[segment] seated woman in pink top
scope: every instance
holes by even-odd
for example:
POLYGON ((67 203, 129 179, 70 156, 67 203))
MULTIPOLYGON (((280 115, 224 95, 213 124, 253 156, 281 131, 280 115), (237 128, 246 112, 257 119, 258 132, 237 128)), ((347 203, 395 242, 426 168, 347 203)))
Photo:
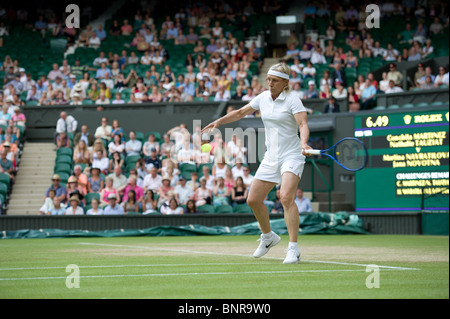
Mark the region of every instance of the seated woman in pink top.
POLYGON ((102 208, 108 205, 109 204, 108 199, 108 195, 112 193, 114 193, 119 202, 120 201, 120 197, 119 194, 115 188, 113 188, 113 179, 109 177, 108 176, 105 180, 106 185, 103 189, 100 194, 100 207, 102 208))

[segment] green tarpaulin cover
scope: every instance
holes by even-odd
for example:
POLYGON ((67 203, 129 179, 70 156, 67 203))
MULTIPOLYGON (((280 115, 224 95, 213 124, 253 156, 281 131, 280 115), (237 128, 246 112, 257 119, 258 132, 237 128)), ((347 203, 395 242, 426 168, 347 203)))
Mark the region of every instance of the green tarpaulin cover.
MULTIPOLYGON (((117 237, 140 236, 184 236, 207 235, 257 235, 261 233, 257 222, 232 227, 224 226, 215 226, 209 227, 200 225, 168 226, 160 226, 144 229, 121 229, 98 231, 50 229, 30 230, 2 231, 2 239, 27 238, 53 238, 76 237, 117 237)), ((300 229, 299 234, 367 234, 368 232, 362 228, 362 221, 357 215, 349 214, 345 212, 331 213, 316 213, 308 215, 300 215, 300 229)), ((287 230, 284 219, 271 220, 272 230, 278 234, 287 234, 287 230)))

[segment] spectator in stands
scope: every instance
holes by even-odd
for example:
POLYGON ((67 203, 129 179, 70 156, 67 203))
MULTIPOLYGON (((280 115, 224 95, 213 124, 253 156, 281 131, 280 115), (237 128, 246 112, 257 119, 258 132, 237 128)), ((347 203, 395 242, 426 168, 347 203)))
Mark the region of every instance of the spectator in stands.
POLYGON ((99 201, 97 198, 93 198, 91 201, 91 208, 87 210, 86 215, 102 215, 104 214, 103 209, 99 207, 100 202, 99 201))
POLYGON ((334 86, 337 80, 339 82, 345 87, 347 86, 347 80, 345 72, 341 69, 341 65, 340 63, 336 63, 335 65, 335 69, 332 74, 331 79, 334 86))
MULTIPOLYGON (((81 132, 76 133, 73 140, 74 145, 78 145, 79 143, 79 141, 84 141, 85 145, 86 148, 91 147, 93 146, 94 142, 94 137, 88 130, 88 126, 86 125, 82 125, 81 128, 81 132)), ((75 162, 75 158, 74 156, 74 160, 75 162)))
POLYGON ((312 53, 310 60, 311 63, 314 64, 326 64, 327 62, 325 57, 323 53, 322 54, 322 49, 320 46, 316 46, 312 53))
POLYGON ((62 205, 62 201, 59 197, 55 197, 53 200, 53 208, 50 209, 49 214, 50 215, 64 215, 66 211, 65 207, 62 205))
POLYGON ((97 49, 99 48, 101 44, 101 40, 98 36, 96 32, 91 32, 88 42, 89 47, 92 48, 97 49))
POLYGON ((107 97, 106 99, 106 94, 104 92, 100 92, 102 93, 99 93, 99 98, 94 102, 98 105, 101 105, 110 104, 110 101, 107 97))
POLYGON ((230 205, 229 201, 230 193, 228 187, 225 186, 224 181, 224 177, 220 176, 217 179, 217 180, 216 184, 213 189, 213 205, 216 207, 226 205, 230 205))
POLYGON ((100 95, 100 91, 96 83, 92 83, 88 91, 88 96, 91 101, 95 102, 99 99, 100 95))
POLYGON ((414 61, 420 61, 422 58, 421 54, 418 52, 417 51, 415 47, 414 46, 410 49, 407 61, 409 62, 414 61))
POLYGON ((184 210, 184 214, 198 213, 198 210, 195 204, 195 201, 193 200, 188 200, 186 204, 186 206, 184 210))
MULTIPOLYGON (((387 78, 387 72, 383 72, 382 75, 382 79, 379 83, 379 90, 382 92, 386 92, 386 91, 389 87, 389 80, 387 78)), ((356 91, 355 92, 356 94, 356 91)))
POLYGON ((136 198, 136 194, 134 190, 132 189, 130 189, 127 193, 128 196, 127 197, 126 201, 123 201, 121 205, 123 206, 125 215, 126 214, 129 213, 135 213, 139 212, 140 203, 136 198))
POLYGON ((161 173, 162 168, 162 164, 161 160, 158 155, 157 149, 155 148, 151 148, 150 151, 150 156, 145 158, 145 169, 149 172, 152 167, 156 168, 158 173, 161 173))
POLYGON ((154 134, 149 134, 148 139, 148 141, 144 143, 142 150, 145 157, 150 157, 152 149, 153 149, 156 151, 156 155, 160 153, 160 145, 156 138, 154 134))
POLYGON ((406 25, 405 30, 404 30, 397 35, 397 39, 399 40, 399 44, 408 43, 412 43, 414 35, 414 33, 411 28, 411 24, 410 23, 406 23, 406 25))
POLYGON ((50 211, 55 208, 54 204, 54 200, 56 196, 56 194, 55 190, 50 190, 48 193, 48 197, 46 198, 45 199, 44 203, 39 210, 39 215, 50 215, 50 211))
MULTIPOLYGON (((119 192, 113 186, 114 181, 112 177, 109 176, 105 178, 105 186, 100 193, 100 207, 104 207, 109 204, 108 203, 108 196, 113 193, 116 197, 116 199, 119 199, 119 192)), ((126 182, 126 177, 125 179, 125 184, 126 182)))
POLYGON ((9 142, 5 142, 4 147, 4 149, 0 151, 0 174, 8 174, 12 182, 13 184, 15 180, 15 171, 13 163, 11 160, 7 159, 8 151, 7 146, 9 142))
POLYGON ((312 65, 311 61, 307 61, 306 63, 306 67, 304 67, 302 71, 303 79, 305 80, 309 78, 310 78, 314 79, 316 75, 316 68, 312 65))
POLYGON ((398 50, 394 49, 392 43, 388 43, 387 49, 384 52, 383 59, 386 61, 396 61, 399 55, 399 54, 398 50))
POLYGON ((122 138, 120 134, 114 134, 113 137, 112 141, 108 144, 108 152, 109 154, 118 153, 122 159, 123 158, 125 157, 125 144, 122 140, 122 138))
POLYGON ((295 33, 295 30, 291 30, 290 32, 290 36, 286 39, 286 48, 289 49, 293 46, 296 47, 300 44, 299 40, 295 33))
POLYGON ((241 176, 238 176, 235 180, 235 185, 232 190, 231 193, 232 206, 235 206, 239 204, 245 204, 247 199, 248 189, 245 185, 241 176))
POLYGON ((84 215, 84 211, 82 207, 80 205, 80 200, 77 196, 73 196, 68 199, 70 207, 66 208, 64 215, 84 215))
POLYGON ((83 194, 86 194, 88 191, 88 176, 82 172, 82 168, 81 166, 77 164, 74 168, 74 173, 72 176, 76 178, 79 186, 82 188, 83 192, 83 194))
MULTIPOLYGON (((332 96, 331 86, 327 83, 325 83, 319 90, 319 98, 322 99, 327 99, 331 96, 332 96)), ((302 98, 303 96, 299 97, 302 98)))
POLYGON ((300 61, 300 63, 305 63, 310 60, 312 53, 309 49, 307 44, 304 44, 302 47, 302 49, 298 54, 300 61))
POLYGON ((422 44, 426 42, 425 41, 427 37, 427 31, 422 21, 424 20, 419 20, 419 22, 417 25, 417 27, 414 34, 414 40, 418 41, 422 44))
MULTIPOLYGON (((421 54, 421 58, 424 59, 430 56, 434 51, 434 47, 433 47, 431 39, 427 39, 425 42, 425 44, 422 49, 418 43, 417 45, 418 49, 416 49, 416 50, 419 55, 421 54)), ((417 43, 416 41, 415 43, 417 43)), ((420 60, 419 58, 418 60, 420 60)))
POLYGON ((194 194, 194 190, 186 184, 186 180, 184 176, 180 176, 178 180, 179 180, 179 184, 175 186, 174 191, 174 193, 178 202, 182 205, 186 205, 189 200, 193 199, 194 194))
POLYGON ((147 190, 145 194, 145 196, 142 201, 142 209, 144 216, 145 214, 156 213, 157 211, 157 200, 155 199, 154 192, 151 190, 147 190))
POLYGON ((307 198, 303 196, 303 190, 300 188, 298 188, 296 192, 296 195, 295 202, 298 208, 299 213, 306 212, 312 212, 312 206, 311 201, 307 198))
POLYGON ((353 86, 349 86, 347 89, 348 97, 348 103, 349 111, 351 112, 355 112, 359 111, 360 107, 359 101, 359 97, 356 93, 353 86))
POLYGON ((108 174, 109 166, 109 158, 104 156, 102 151, 97 151, 96 154, 97 156, 93 159, 92 164, 92 168, 99 168, 102 173, 106 175, 108 174))
POLYGON ((337 103, 336 99, 334 96, 330 96, 328 99, 328 101, 325 106, 323 113, 338 113, 340 112, 340 108, 339 103, 337 103))
POLYGON ((108 73, 110 77, 111 75, 111 71, 108 67, 107 69, 107 64, 103 62, 102 64, 101 62, 101 68, 97 70, 96 74, 96 78, 99 79, 104 79, 106 74, 108 73))
POLYGON ((431 76, 426 76, 425 79, 425 81, 421 83, 421 89, 434 89, 435 87, 432 79, 431 76))
POLYGON ((177 215, 182 214, 184 213, 184 209, 180 206, 175 198, 171 198, 168 202, 168 204, 167 205, 163 205, 160 210, 163 215, 171 215, 175 214, 177 215))
POLYGON ((133 28, 132 27, 129 23, 127 19, 126 18, 123 22, 123 24, 120 29, 121 29, 121 34, 125 36, 129 36, 133 32, 133 28))
POLYGON ((85 204, 84 195, 86 195, 83 188, 79 185, 78 186, 78 181, 76 177, 74 176, 70 176, 67 183, 67 191, 66 189, 67 195, 66 200, 68 201, 70 197, 77 196, 80 201, 83 205, 85 204))
POLYGON ((207 182, 206 179, 200 179, 200 187, 198 187, 195 191, 194 195, 195 205, 198 207, 207 204, 211 204, 212 202, 212 190, 206 187, 207 182))
POLYGON ((358 68, 358 59, 357 57, 353 55, 353 51, 349 50, 347 54, 346 55, 345 64, 347 68, 358 68))
POLYGON ((110 193, 107 197, 107 203, 108 203, 105 208, 104 206, 103 213, 105 215, 122 215, 124 214, 124 210, 122 206, 117 203, 117 195, 113 193, 110 193))
POLYGON ((431 24, 429 28, 430 36, 432 35, 436 35, 441 33, 444 27, 440 21, 439 17, 435 17, 432 24, 431 24))
POLYGON ((332 92, 332 96, 336 99, 343 99, 347 98, 347 90, 340 81, 336 81, 335 84, 335 88, 332 92))
POLYGON ((243 181, 246 186, 246 187, 250 187, 252 182, 254 178, 253 175, 250 174, 250 168, 248 166, 244 166, 243 169, 243 173, 242 177, 243 181))
POLYGON ((445 67, 441 66, 439 68, 439 74, 435 77, 434 82, 434 86, 437 88, 443 85, 449 85, 449 73, 447 72, 446 71, 445 67))
POLYGON ((101 122, 101 126, 98 127, 94 135, 96 139, 100 139, 98 138, 105 140, 109 142, 111 138, 112 128, 109 124, 108 126, 108 120, 106 117, 102 117, 101 122))
POLYGON ((57 149, 62 148, 70 148, 71 146, 71 141, 67 134, 67 132, 62 132, 56 136, 56 141, 57 149))
POLYGON ((62 78, 64 77, 64 75, 59 69, 59 67, 57 63, 54 63, 52 67, 53 67, 51 71, 49 73, 47 77, 49 80, 54 81, 57 77, 62 78))
POLYGON ((97 36, 100 40, 102 42, 106 39, 106 35, 107 36, 102 24, 99 24, 97 30, 95 32, 97 36))
POLYGON ((64 203, 66 199, 66 189, 64 186, 60 185, 61 179, 59 175, 55 173, 52 177, 51 182, 52 180, 52 185, 46 190, 45 197, 44 199, 49 197, 49 193, 51 190, 55 191, 56 196, 54 197, 59 199, 60 201, 64 203))
POLYGON ((320 96, 315 88, 315 83, 313 80, 309 80, 308 83, 308 90, 304 92, 304 99, 312 99, 317 98, 320 96))
POLYGON ((403 78, 403 77, 402 73, 397 70, 396 65, 397 64, 391 63, 389 65, 389 71, 387 74, 387 78, 388 80, 392 80, 396 86, 401 86, 403 78))
POLYGON ((158 170, 156 167, 152 167, 149 174, 145 176, 143 183, 143 187, 145 191, 152 190, 153 192, 157 192, 162 185, 162 176, 158 174, 158 170))
POLYGON ((125 144, 125 151, 127 156, 140 155, 140 152, 142 147, 142 143, 141 141, 136 139, 136 132, 134 131, 130 131, 129 135, 129 139, 125 144))
POLYGON ((371 79, 366 79, 365 82, 365 86, 363 90, 362 91, 361 97, 362 109, 366 110, 374 106, 376 99, 376 90, 375 86, 373 86, 370 80, 371 79))

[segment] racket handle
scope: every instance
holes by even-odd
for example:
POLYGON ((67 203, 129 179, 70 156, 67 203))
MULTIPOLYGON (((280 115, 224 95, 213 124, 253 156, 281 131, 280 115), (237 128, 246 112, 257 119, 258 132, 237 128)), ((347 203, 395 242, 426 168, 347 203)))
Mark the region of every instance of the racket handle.
POLYGON ((321 150, 320 152, 320 150, 308 149, 307 150, 303 150, 307 153, 313 155, 320 155, 321 150))

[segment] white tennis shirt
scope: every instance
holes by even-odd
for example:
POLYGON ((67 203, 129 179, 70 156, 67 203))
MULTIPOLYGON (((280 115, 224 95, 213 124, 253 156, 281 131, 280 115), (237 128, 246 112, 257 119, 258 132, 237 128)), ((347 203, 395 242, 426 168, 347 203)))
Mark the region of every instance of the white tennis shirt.
POLYGON ((249 102, 250 106, 254 109, 260 111, 261 117, 265 127, 265 138, 266 150, 264 158, 270 160, 282 160, 291 157, 298 157, 302 156, 301 142, 298 133, 299 127, 293 115, 300 112, 307 112, 301 100, 294 94, 283 92, 273 101, 270 90, 265 90, 249 102))

